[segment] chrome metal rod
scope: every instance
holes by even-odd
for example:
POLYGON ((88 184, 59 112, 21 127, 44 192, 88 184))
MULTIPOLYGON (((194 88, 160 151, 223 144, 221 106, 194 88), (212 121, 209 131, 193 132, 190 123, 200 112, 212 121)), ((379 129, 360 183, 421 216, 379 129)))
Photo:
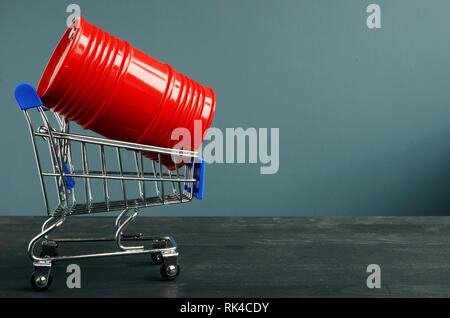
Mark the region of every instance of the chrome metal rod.
POLYGON ((120 173, 121 179, 122 183, 121 181, 122 186, 123 198, 126 205, 127 208, 128 206, 128 204, 126 194, 125 181, 123 178, 123 168, 121 154, 120 148, 116 148, 118 161, 120 173))
POLYGON ((115 221, 115 226, 118 227, 119 227, 121 223, 121 219, 126 215, 129 210, 128 208, 126 209, 124 209, 117 217, 115 221))
MULTIPOLYGON (((47 134, 47 140, 51 158, 52 162, 53 172, 58 174, 55 177, 55 183, 56 191, 58 195, 58 200, 59 206, 65 206, 66 199, 63 192, 60 188, 60 182, 63 178, 62 173, 63 175, 63 168, 59 162, 54 143, 55 140, 53 136, 53 130, 44 111, 42 107, 38 107, 39 112, 43 121, 46 126, 47 134)), ((36 136, 37 134, 35 131, 34 133, 36 136)))
MULTIPOLYGON (((128 180, 149 181, 153 181, 158 182, 156 181, 171 182, 186 182, 190 181, 194 183, 195 179, 184 179, 176 178, 178 179, 163 178, 135 177, 130 176, 130 177, 126 176, 124 172, 124 176, 107 176, 90 174, 80 174, 74 173, 72 174, 65 174, 63 175, 67 177, 82 178, 88 178, 103 179, 124 180, 128 180)), ((46 177, 59 176, 59 174, 57 173, 47 173, 45 172, 41 174, 46 177)))
MULTIPOLYGON (((155 182, 155 188, 156 194, 159 198, 160 197, 160 193, 157 180, 160 180, 156 178, 155 177, 154 184, 155 182)), ((152 163, 153 175, 156 177, 157 173, 156 175, 156 168, 155 163, 152 159, 152 163)))
MULTIPOLYGON (((85 194, 86 204, 90 210, 90 204, 93 200, 90 180, 90 178, 88 177, 84 179, 85 190, 85 194)), ((82 149, 83 170, 83 173, 88 176, 89 176, 89 172, 88 161, 86 145, 85 143, 81 143, 82 149)))
MULTIPOLYGON (((104 177, 107 175, 106 162, 104 147, 103 145, 100 145, 101 167, 102 165, 102 176, 104 177)), ((108 208, 109 206, 109 191, 108 182, 107 178, 102 178, 103 180, 103 186, 105 202, 107 206, 108 208)))
MULTIPOLYGON (((179 156, 194 157, 198 157, 198 152, 192 151, 181 150, 169 148, 165 148, 133 143, 114 140, 98 137, 58 132, 53 132, 54 137, 67 139, 73 141, 84 142, 92 144, 102 144, 106 146, 118 147, 130 150, 158 153, 179 156)), ((35 134, 43 137, 48 137, 48 133, 43 133, 39 132, 35 134)))
MULTIPOLYGON (((145 174, 145 170, 144 166, 143 155, 141 151, 140 153, 141 169, 141 178, 144 178, 145 174)), ((143 195, 145 201, 146 199, 146 189, 145 180, 142 181, 143 189, 143 195)))
POLYGON ((29 127, 29 130, 32 142, 34 154, 35 154, 35 159, 39 174, 41 188, 45 205, 47 211, 47 215, 51 216, 51 212, 48 200, 46 188, 44 182, 43 173, 40 161, 39 153, 37 147, 34 131, 30 116, 29 115, 27 110, 24 110, 24 114, 28 123, 29 127))
POLYGON ((138 246, 124 246, 121 242, 123 230, 128 224, 136 218, 139 212, 136 208, 133 213, 120 225, 116 232, 115 239, 116 239, 116 243, 119 248, 123 250, 131 250, 144 249, 144 245, 138 246))
POLYGON ((161 192, 162 196, 161 194, 162 201, 164 204, 164 185, 162 181, 161 182, 162 176, 162 169, 161 154, 159 153, 158 152, 159 169, 159 174, 161 178, 160 181, 161 192))
MULTIPOLYGON (((98 237, 76 238, 53 238, 52 236, 51 241, 59 243, 67 243, 90 242, 109 242, 116 241, 115 237, 98 237)), ((137 237, 127 237, 127 235, 122 235, 121 241, 153 241, 168 240, 168 237, 158 236, 144 236, 144 235, 137 237)))
MULTIPOLYGON (((180 201, 182 201, 182 191, 181 184, 182 183, 178 182, 178 186, 179 192, 180 201)), ((179 175, 179 169, 177 164, 175 164, 175 167, 177 175, 179 175)))
MULTIPOLYGON (((136 174, 137 178, 141 179, 141 172, 140 165, 138 159, 138 153, 136 152, 134 152, 134 157, 136 170, 136 174)), ((143 190, 142 181, 139 180, 138 182, 138 186, 139 194, 142 200, 144 200, 143 194, 143 190)))
POLYGON ((125 250, 114 252, 110 252, 98 253, 88 254, 61 256, 54 257, 38 258, 36 256, 36 261, 52 262, 78 259, 97 258, 104 257, 123 256, 128 255, 145 254, 161 252, 167 253, 176 252, 177 248, 175 247, 169 247, 171 248, 153 249, 139 249, 125 250))

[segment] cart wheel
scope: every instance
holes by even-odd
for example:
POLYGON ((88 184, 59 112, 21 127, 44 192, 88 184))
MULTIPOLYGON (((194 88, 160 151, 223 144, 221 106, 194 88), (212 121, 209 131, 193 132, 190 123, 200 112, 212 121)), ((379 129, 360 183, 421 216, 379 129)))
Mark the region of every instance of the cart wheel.
POLYGON ((166 280, 173 280, 178 277, 178 276, 180 272, 180 266, 176 264, 176 268, 174 265, 164 265, 164 263, 161 267, 160 272, 162 277, 166 280))
POLYGON ((30 282, 34 290, 41 291, 47 290, 50 286, 52 282, 52 277, 50 273, 47 278, 45 275, 33 273, 31 277, 30 282))
POLYGON ((158 253, 152 253, 151 255, 152 261, 156 264, 162 264, 163 262, 162 253, 160 252, 156 252, 158 253))

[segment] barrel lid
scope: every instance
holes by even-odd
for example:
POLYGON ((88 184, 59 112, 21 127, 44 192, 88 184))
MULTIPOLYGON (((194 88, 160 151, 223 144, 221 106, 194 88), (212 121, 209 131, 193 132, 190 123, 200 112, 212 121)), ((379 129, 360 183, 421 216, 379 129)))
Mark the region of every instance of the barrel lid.
POLYGON ((65 64, 66 58, 73 49, 73 45, 75 37, 81 25, 82 17, 76 18, 65 32, 52 54, 45 68, 40 80, 37 90, 38 94, 44 99, 58 89, 64 90, 64 85, 59 85, 59 79, 62 75, 61 74, 65 64))

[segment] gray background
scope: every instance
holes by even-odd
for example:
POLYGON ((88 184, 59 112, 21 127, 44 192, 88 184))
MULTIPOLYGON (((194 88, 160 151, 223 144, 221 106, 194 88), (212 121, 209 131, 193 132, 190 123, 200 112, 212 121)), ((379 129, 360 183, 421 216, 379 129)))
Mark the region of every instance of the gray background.
MULTIPOLYGON (((450 206, 450 132, 449 53, 450 1, 358 1, 322 1, 200 0, 178 1, 76 1, 87 20, 215 90, 218 100, 213 127, 280 127, 280 171, 274 175, 259 175, 259 165, 241 164, 212 164, 207 167, 207 199, 189 204, 147 210, 157 215, 446 215, 450 206), (382 8, 382 30, 369 30, 366 26, 366 6, 374 2, 382 8)), ((44 213, 34 159, 25 121, 13 98, 13 89, 19 82, 28 81, 36 85, 51 53, 65 29, 67 1, 0 1, 0 99, 2 107, 0 171, 1 215, 40 215, 44 213)))

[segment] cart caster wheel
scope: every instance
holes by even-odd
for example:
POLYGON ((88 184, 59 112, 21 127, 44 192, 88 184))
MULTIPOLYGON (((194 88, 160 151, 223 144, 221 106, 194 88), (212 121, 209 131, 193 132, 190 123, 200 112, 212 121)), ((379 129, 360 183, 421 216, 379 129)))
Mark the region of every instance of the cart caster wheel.
POLYGON ((158 253, 152 253, 151 255, 152 261, 156 264, 162 264, 163 262, 163 258, 161 252, 156 252, 158 253))
POLYGON ((164 263, 161 267, 160 272, 162 277, 166 280, 173 280, 178 277, 178 276, 180 272, 180 267, 179 265, 173 266, 175 265, 164 265, 164 263))
POLYGON ((52 282, 52 277, 50 274, 47 278, 45 275, 33 273, 30 280, 31 285, 33 288, 34 289, 38 291, 42 291, 47 290, 50 286, 52 282))

